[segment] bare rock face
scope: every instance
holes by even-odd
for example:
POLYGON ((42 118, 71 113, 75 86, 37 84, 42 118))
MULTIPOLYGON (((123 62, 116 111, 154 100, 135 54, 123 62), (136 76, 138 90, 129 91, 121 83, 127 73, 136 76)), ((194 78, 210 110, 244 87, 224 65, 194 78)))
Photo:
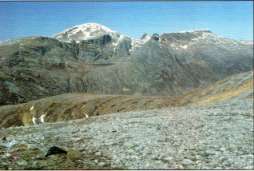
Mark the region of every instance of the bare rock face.
POLYGON ((152 39, 156 41, 159 41, 160 37, 159 34, 155 33, 154 33, 151 38, 152 39))

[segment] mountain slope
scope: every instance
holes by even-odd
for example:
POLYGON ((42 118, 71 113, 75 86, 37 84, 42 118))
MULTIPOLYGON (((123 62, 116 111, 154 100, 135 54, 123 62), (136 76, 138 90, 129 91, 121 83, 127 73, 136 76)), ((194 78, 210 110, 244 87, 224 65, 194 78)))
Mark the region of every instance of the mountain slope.
POLYGON ((79 93, 65 94, 41 99, 23 104, 4 106, 0 107, 0 127, 6 127, 26 125, 31 125, 33 114, 29 109, 33 106, 38 117, 46 113, 45 122, 56 122, 84 118, 88 116, 93 117, 101 115, 119 112, 138 111, 143 110, 167 108, 168 107, 187 106, 213 106, 218 104, 229 103, 233 104, 246 100, 251 101, 253 97, 253 72, 248 72, 246 73, 236 74, 225 79, 210 85, 206 88, 200 89, 196 89, 182 96, 175 97, 151 96, 109 95, 105 95, 83 94, 79 93))
POLYGON ((87 72, 89 66, 87 66, 85 62, 77 58, 74 44, 70 44, 62 43, 54 39, 42 37, 36 37, 34 38, 26 38, 14 43, 0 46, 0 104, 10 104, 24 102, 42 97, 60 94, 64 92, 78 91, 82 91, 83 87, 82 86, 83 84, 80 78, 83 75, 87 72))
POLYGON ((200 106, 205 106, 213 104, 216 104, 227 103, 236 101, 240 99, 247 99, 252 100, 253 96, 253 71, 249 71, 251 72, 247 72, 233 75, 226 78, 208 86, 208 87, 202 89, 200 88, 194 90, 189 92, 180 98, 182 102, 183 105, 190 104, 194 104, 200 106))

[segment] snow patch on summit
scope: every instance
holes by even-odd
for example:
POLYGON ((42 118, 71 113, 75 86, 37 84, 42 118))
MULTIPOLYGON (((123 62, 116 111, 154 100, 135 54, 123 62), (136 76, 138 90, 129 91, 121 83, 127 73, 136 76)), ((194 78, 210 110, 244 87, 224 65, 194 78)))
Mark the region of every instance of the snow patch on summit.
POLYGON ((65 30, 55 35, 55 38, 61 41, 68 42, 75 41, 78 43, 83 40, 86 40, 94 38, 107 34, 111 35, 116 34, 116 32, 103 25, 95 23, 85 23, 87 24, 77 25, 75 26, 65 30))
POLYGON ((129 50, 131 51, 135 51, 133 50, 137 48, 140 47, 151 39, 151 36, 147 34, 145 34, 140 38, 142 39, 133 39, 132 37, 132 49, 129 50))

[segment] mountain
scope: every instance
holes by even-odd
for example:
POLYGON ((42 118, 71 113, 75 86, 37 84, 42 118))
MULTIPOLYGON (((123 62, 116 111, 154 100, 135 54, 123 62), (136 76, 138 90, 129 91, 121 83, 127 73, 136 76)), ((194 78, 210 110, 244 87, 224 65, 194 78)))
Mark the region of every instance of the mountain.
POLYGON ((116 37, 118 37, 119 34, 118 34, 105 26, 95 23, 87 23, 85 24, 79 25, 66 29, 66 30, 55 35, 55 38, 62 41, 67 42, 69 42, 74 41, 78 43, 83 40, 93 39, 104 35, 110 35, 116 37))
POLYGON ((253 169, 253 64, 253 42, 223 38, 208 30, 200 30, 174 33, 152 34, 145 34, 139 39, 134 39, 95 23, 89 23, 76 26, 59 33, 54 37, 29 37, 12 40, 0 43, 0 106, 0 138, 0 169, 21 169, 28 170, 45 169, 173 169, 253 169))
MULTIPOLYGON (((106 51, 106 57, 107 59, 113 56, 121 57, 123 56, 127 56, 131 47, 131 40, 130 38, 112 30, 105 26, 95 23, 85 23, 87 24, 78 25, 65 30, 65 31, 59 33, 55 35, 55 38, 63 42, 67 42, 72 43, 70 42, 80 43, 80 49, 83 50, 81 56, 85 56, 90 54, 88 53, 92 53, 96 56, 98 54, 94 54, 94 51, 90 52, 84 53, 82 42, 87 42, 85 43, 87 46, 87 43, 94 44, 96 41, 96 45, 103 51, 106 51)), ((101 56, 97 56, 98 57, 92 60, 95 60, 103 58, 101 56)), ((90 61, 93 62, 95 61, 90 61)))
POLYGON ((87 77, 92 83, 93 87, 88 87, 89 91, 93 92, 114 93, 112 92, 122 93, 121 89, 124 87, 132 93, 139 93, 149 95, 169 95, 174 96, 179 95, 194 88, 205 86, 213 82, 224 78, 227 76, 234 74, 252 70, 253 50, 253 45, 247 45, 239 41, 219 37, 215 34, 209 31, 195 31, 193 32, 173 33, 161 34, 163 35, 154 34, 143 44, 136 48, 131 54, 127 62, 116 65, 103 68, 89 72, 87 77), (114 85, 110 84, 114 81, 114 85))
POLYGON ((145 34, 138 40, 125 36, 106 27, 95 23, 89 23, 73 27, 57 34, 54 38, 44 37, 30 37, 13 40, 6 42, 0 43, 0 105, 21 103, 41 98, 65 93, 78 92, 102 94, 122 94, 179 96, 195 88, 204 87, 228 76, 235 74, 252 70, 253 51, 253 44, 220 37, 213 33, 205 30, 189 32, 156 34, 150 35, 145 34))

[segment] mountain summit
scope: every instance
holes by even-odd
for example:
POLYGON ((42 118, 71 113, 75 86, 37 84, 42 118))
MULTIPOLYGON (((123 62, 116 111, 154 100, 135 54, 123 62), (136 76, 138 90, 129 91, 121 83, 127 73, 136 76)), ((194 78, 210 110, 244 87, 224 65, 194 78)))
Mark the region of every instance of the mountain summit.
POLYGON ((84 23, 86 24, 77 25, 73 27, 67 29, 55 35, 55 38, 61 41, 68 42, 74 41, 79 42, 83 40, 93 39, 94 38, 107 34, 112 35, 117 33, 113 31, 107 27, 103 25, 95 23, 84 23))

